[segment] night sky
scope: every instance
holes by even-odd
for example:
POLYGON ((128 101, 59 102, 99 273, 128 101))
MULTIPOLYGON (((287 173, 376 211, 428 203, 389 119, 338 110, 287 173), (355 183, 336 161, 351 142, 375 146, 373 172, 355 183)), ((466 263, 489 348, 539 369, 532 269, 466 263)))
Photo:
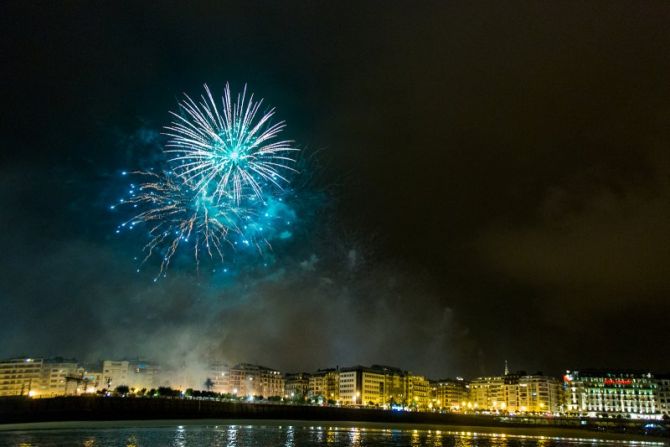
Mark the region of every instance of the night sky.
POLYGON ((505 359, 512 368, 556 374, 567 368, 614 367, 669 371, 670 365, 670 5, 667 1, 499 2, 161 2, 154 8, 142 2, 2 2, 0 9, 1 101, 0 148, 0 356, 74 356, 83 361, 139 355, 165 362, 248 361, 291 371, 380 362, 436 377, 502 373, 505 359), (228 276, 197 274, 191 262, 178 262, 160 282, 151 281, 155 262, 135 273, 142 238, 114 234, 121 217, 108 209, 120 192, 120 171, 143 168, 166 142, 160 133, 184 92, 198 96, 205 81, 219 95, 228 80, 236 90, 245 85, 274 106, 312 167, 302 174, 305 192, 300 232, 273 252, 270 265, 246 259, 244 269, 228 276))

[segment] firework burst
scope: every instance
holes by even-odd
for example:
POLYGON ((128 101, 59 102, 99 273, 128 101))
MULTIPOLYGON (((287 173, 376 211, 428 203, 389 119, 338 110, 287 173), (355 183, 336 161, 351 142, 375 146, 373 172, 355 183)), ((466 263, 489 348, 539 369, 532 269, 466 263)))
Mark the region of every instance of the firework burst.
POLYGON ((231 207, 213 206, 211 199, 189 188, 185 188, 181 180, 170 174, 161 175, 149 172, 135 172, 145 180, 138 185, 131 184, 128 198, 123 200, 122 204, 138 209, 137 214, 120 225, 117 232, 123 229, 132 230, 136 225, 144 224, 148 227, 149 241, 143 248, 145 255, 142 264, 154 255, 159 254, 162 258, 159 276, 165 275, 171 261, 180 245, 189 243, 193 247, 196 264, 199 264, 201 253, 205 253, 211 258, 224 259, 225 245, 232 245, 231 237, 244 233, 238 224, 244 221, 243 210, 231 207))
POLYGON ((226 84, 224 94, 218 107, 207 85, 199 103, 187 96, 179 105, 181 114, 171 113, 176 120, 166 128, 169 139, 163 151, 168 169, 148 172, 132 172, 142 178, 138 184, 131 183, 126 196, 118 203, 135 211, 133 217, 119 225, 117 233, 142 225, 148 234, 149 240, 144 247, 145 254, 141 266, 154 255, 162 260, 158 277, 164 276, 180 247, 186 246, 193 251, 197 267, 202 256, 222 263, 230 252, 247 248, 262 253, 271 247, 270 240, 290 239, 293 234, 292 226, 296 218, 294 211, 284 200, 295 195, 291 188, 287 188, 295 160, 289 156, 296 150, 290 141, 277 138, 285 126, 283 122, 272 123, 274 108, 261 114, 262 101, 254 101, 253 95, 247 96, 246 87, 233 102, 229 85, 226 84))
POLYGON ((227 83, 219 106, 206 85, 204 85, 205 92, 198 103, 187 95, 179 105, 180 113, 170 112, 175 119, 170 126, 166 126, 166 134, 169 138, 165 151, 169 156, 169 162, 175 174, 200 193, 212 198, 217 203, 231 200, 239 206, 245 196, 253 195, 262 200, 268 189, 281 189, 288 181, 286 174, 296 170, 291 166, 296 162, 290 155, 297 150, 292 141, 278 139, 285 126, 283 121, 273 123, 274 109, 260 113, 263 100, 255 101, 253 94, 247 95, 246 86, 233 102, 230 87, 227 83))

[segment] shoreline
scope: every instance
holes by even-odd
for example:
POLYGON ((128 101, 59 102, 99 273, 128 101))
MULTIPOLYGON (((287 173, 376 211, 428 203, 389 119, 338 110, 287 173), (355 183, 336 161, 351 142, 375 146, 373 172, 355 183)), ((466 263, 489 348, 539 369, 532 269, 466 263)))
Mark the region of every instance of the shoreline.
POLYGON ((670 445, 670 441, 666 438, 629 433, 621 433, 586 431, 574 428, 548 427, 533 427, 463 426, 444 424, 412 423, 399 422, 395 423, 356 421, 329 421, 278 419, 155 419, 134 420, 106 420, 31 422, 0 424, 0 433, 27 431, 72 430, 82 429, 86 430, 132 428, 158 428, 178 426, 269 426, 326 427, 330 429, 345 429, 358 428, 364 430, 407 430, 438 431, 444 434, 503 437, 525 439, 558 439, 568 441, 620 443, 630 443, 659 446, 670 445))
POLYGON ((16 426, 46 427, 50 424, 82 424, 146 423, 150 421, 154 424, 164 421, 178 421, 182 425, 189 424, 193 421, 216 421, 230 425, 234 421, 245 421, 260 424, 280 421, 307 424, 326 423, 338 425, 347 424, 382 424, 386 427, 409 426, 425 429, 432 427, 451 428, 468 427, 471 431, 514 432, 538 433, 543 436, 555 431, 575 433, 580 438, 618 438, 634 436, 636 440, 660 439, 667 443, 669 434, 667 422, 652 422, 659 428, 652 433, 647 425, 652 421, 534 417, 514 417, 490 415, 468 415, 448 413, 414 412, 402 412, 364 408, 306 406, 282 404, 233 402, 229 401, 171 398, 77 397, 72 396, 40 399, 20 398, 0 398, 0 431, 6 431, 16 426))

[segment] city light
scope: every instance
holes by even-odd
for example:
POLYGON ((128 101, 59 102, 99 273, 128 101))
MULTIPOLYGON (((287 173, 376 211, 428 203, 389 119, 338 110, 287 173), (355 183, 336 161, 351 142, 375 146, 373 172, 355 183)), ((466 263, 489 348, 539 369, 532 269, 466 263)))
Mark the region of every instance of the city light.
POLYGON ((569 372, 570 382, 565 382, 560 378, 538 374, 508 373, 504 375, 477 377, 470 380, 445 379, 437 381, 400 369, 385 366, 334 368, 311 373, 283 374, 278 370, 248 363, 231 366, 215 363, 203 378, 189 379, 177 371, 162 371, 158 364, 145 361, 103 361, 99 370, 84 370, 74 361, 29 358, 0 361, 0 382, 11 380, 15 387, 6 390, 0 389, 0 395, 48 398, 66 395, 91 395, 111 397, 176 397, 190 399, 204 396, 252 403, 275 402, 308 405, 371 407, 385 410, 543 417, 584 417, 600 419, 621 418, 640 420, 658 420, 669 414, 670 378, 660 374, 589 370, 569 372), (175 388, 161 387, 159 383, 175 383, 175 388))

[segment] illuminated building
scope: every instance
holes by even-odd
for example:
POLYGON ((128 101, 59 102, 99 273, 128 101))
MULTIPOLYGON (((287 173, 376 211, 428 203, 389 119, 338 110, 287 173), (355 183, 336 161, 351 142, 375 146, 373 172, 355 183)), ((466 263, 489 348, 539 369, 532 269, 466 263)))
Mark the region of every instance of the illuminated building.
POLYGON ((113 390, 117 387, 123 385, 130 386, 129 377, 129 361, 115 361, 107 360, 104 361, 102 370, 103 382, 100 386, 104 389, 113 390))
POLYGON ((93 393, 99 389, 106 388, 103 385, 104 381, 102 372, 89 371, 85 370, 82 376, 82 381, 78 388, 78 394, 83 393, 93 393))
POLYGON ((230 368, 229 373, 228 392, 240 396, 249 396, 247 397, 260 396, 267 397, 284 395, 284 380, 282 374, 276 370, 262 366, 245 363, 241 363, 230 368))
POLYGON ((284 378, 285 382, 284 389, 285 397, 292 399, 299 398, 303 398, 308 395, 310 388, 310 375, 307 373, 287 373, 284 378))
POLYGON ((42 369, 43 359, 20 358, 17 358, 0 361, 0 396, 36 396, 41 386, 42 369))
POLYGON ((432 395, 435 408, 450 411, 460 411, 463 402, 468 401, 468 384, 462 379, 442 379, 432 383, 432 395))
POLYGON ((383 401, 386 406, 406 406, 408 403, 409 386, 408 381, 408 372, 395 367, 380 365, 372 365, 372 368, 378 371, 384 375, 384 396, 383 401))
POLYGON ((48 397, 59 396, 67 394, 77 394, 78 385, 82 380, 84 369, 79 368, 75 360, 65 360, 61 358, 56 358, 43 361, 42 365, 40 386, 38 394, 44 397, 48 397))
POLYGON ((339 369, 321 369, 309 376, 309 388, 308 395, 315 397, 320 397, 325 401, 333 401, 338 402, 340 399, 340 380, 339 369))
POLYGON ((360 396, 361 382, 356 370, 354 369, 350 369, 342 372, 339 375, 339 394, 341 402, 346 405, 355 405, 361 403, 360 396))
POLYGON ((408 400, 409 406, 413 407, 419 410, 424 410, 432 407, 432 388, 429 381, 423 376, 409 374, 407 377, 408 389, 408 400))
POLYGON ((133 389, 138 390, 144 389, 147 390, 159 386, 160 378, 160 368, 158 364, 144 360, 138 359, 128 361, 128 375, 126 384, 133 389))
POLYGON ((208 378, 213 382, 212 391, 220 393, 231 393, 231 388, 229 385, 229 376, 230 369, 226 364, 222 363, 214 363, 209 366, 208 378))
POLYGON ((490 411, 505 410, 505 395, 504 391, 505 385, 505 376, 493 376, 491 377, 480 377, 471 381, 470 386, 469 400, 466 402, 462 402, 462 410, 475 411, 490 411))
POLYGON ((321 396, 325 400, 337 402, 343 405, 354 405, 384 407, 395 406, 410 407, 418 409, 427 409, 432 407, 432 395, 430 382, 423 376, 415 375, 395 367, 380 365, 374 365, 367 367, 359 366, 338 369, 322 369, 311 375, 309 380, 311 396, 321 396))
POLYGON ((567 371, 564 377, 564 386, 566 394, 566 411, 567 415, 597 417, 623 417, 637 419, 660 419, 661 415, 656 406, 656 398, 657 385, 656 381, 650 373, 622 371, 581 370, 583 371, 567 371))
POLYGON ((385 375, 379 371, 373 370, 362 369, 358 371, 361 373, 360 390, 360 403, 364 405, 377 406, 385 404, 385 393, 384 389, 385 381, 385 375))
POLYGON ((381 406, 385 404, 385 395, 384 391, 385 377, 383 372, 378 369, 369 368, 361 366, 352 367, 341 369, 339 375, 339 388, 340 400, 342 404, 349 405, 381 406))
POLYGON ((430 382, 424 376, 414 375, 398 368, 381 365, 373 365, 369 367, 359 366, 341 369, 339 376, 340 384, 339 388, 340 402, 346 405, 380 406, 385 407, 396 405, 405 407, 409 406, 419 409, 426 409, 430 407, 432 399, 430 382))
POLYGON ((552 377, 545 376, 540 373, 529 375, 524 372, 520 372, 512 374, 508 373, 502 376, 482 377, 473 380, 470 384, 469 400, 461 402, 463 409, 482 412, 505 413, 515 414, 520 413, 543 414, 555 414, 559 412, 561 407, 561 388, 558 380, 552 377))
POLYGON ((659 412, 666 418, 670 418, 670 374, 666 374, 662 375, 656 375, 656 382, 657 386, 656 393, 656 407, 659 412))
POLYGON ((503 402, 497 409, 509 413, 557 414, 560 410, 561 404, 561 391, 559 382, 556 378, 546 376, 539 374, 529 375, 521 374, 509 374, 505 376, 503 392, 504 397, 503 402))

